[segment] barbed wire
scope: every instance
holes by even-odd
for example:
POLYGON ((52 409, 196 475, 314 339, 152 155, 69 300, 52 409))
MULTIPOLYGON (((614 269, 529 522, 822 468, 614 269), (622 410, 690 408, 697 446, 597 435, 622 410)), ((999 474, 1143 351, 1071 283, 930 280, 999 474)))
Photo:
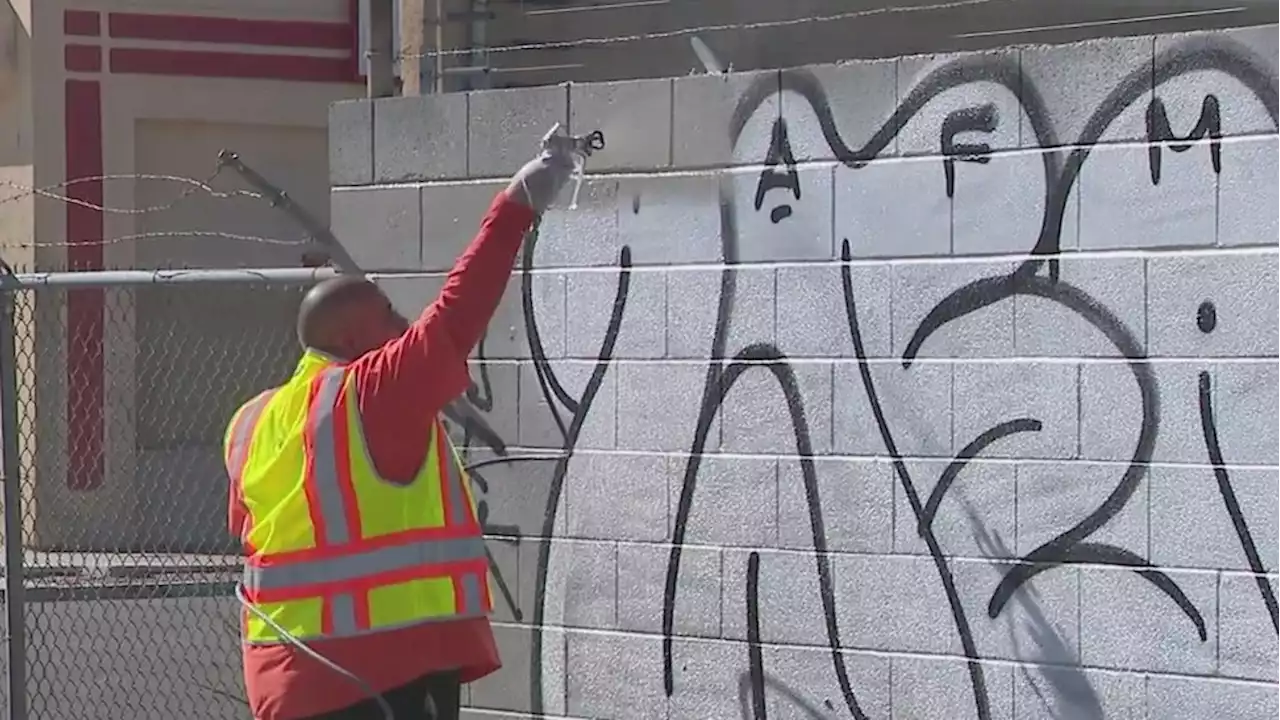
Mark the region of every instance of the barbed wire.
POLYGON ((0 243, 0 249, 25 249, 59 247, 79 247, 106 246, 135 241, 203 237, 281 246, 306 246, 316 241, 310 237, 295 239, 278 238, 211 230, 189 230, 185 231, 156 231, 124 235, 108 238, 69 240, 49 242, 0 243))
MULTIPOLYGON (((219 190, 211 184, 222 174, 224 167, 220 166, 213 173, 202 178, 150 173, 119 173, 77 177, 54 184, 40 187, 29 186, 0 178, 0 187, 6 187, 19 192, 0 198, 0 205, 35 196, 108 214, 138 216, 171 210, 199 194, 221 200, 244 198, 269 202, 268 198, 260 192, 244 189, 219 190), (137 208, 114 207, 73 197, 63 191, 75 186, 93 182, 122 181, 128 180, 177 183, 186 187, 167 203, 137 208)), ((192 238, 208 238, 280 246, 306 246, 315 243, 314 237, 284 238, 207 229, 189 230, 152 231, 100 238, 75 238, 57 241, 0 242, 0 250, 107 246, 130 242, 192 238)))
MULTIPOLYGON (((857 19, 886 14, 937 11, 1003 2, 1008 3, 1014 0, 948 0, 950 1, 919 5, 898 5, 779 20, 712 24, 645 33, 514 44, 485 47, 482 52, 492 53, 594 46, 674 38, 705 33, 755 30, 857 19)), ((412 59, 470 55, 477 49, 463 49, 441 50, 419 53, 410 53, 407 48, 401 48, 397 59, 412 59)))
POLYGON ((42 187, 33 187, 0 178, 0 187, 7 187, 21 192, 0 199, 0 205, 17 201, 32 196, 38 196, 110 214, 135 215, 166 211, 175 207, 197 193, 202 192, 215 199, 230 199, 241 197, 256 199, 265 199, 261 193, 245 189, 218 190, 210 184, 222 173, 222 167, 203 179, 171 175, 140 173, 111 174, 81 177, 42 187), (174 182, 188 186, 171 201, 165 204, 139 208, 118 208, 94 203, 57 192, 73 186, 93 182, 113 181, 116 180, 134 180, 174 182))

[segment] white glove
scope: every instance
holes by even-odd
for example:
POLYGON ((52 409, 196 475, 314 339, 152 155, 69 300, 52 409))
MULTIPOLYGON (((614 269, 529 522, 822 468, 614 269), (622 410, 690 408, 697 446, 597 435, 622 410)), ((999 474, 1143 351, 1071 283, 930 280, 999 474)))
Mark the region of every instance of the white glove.
POLYGON ((560 133, 558 123, 542 140, 542 150, 536 158, 527 163, 514 175, 508 188, 509 196, 540 214, 547 209, 574 173, 577 149, 573 137, 560 133))

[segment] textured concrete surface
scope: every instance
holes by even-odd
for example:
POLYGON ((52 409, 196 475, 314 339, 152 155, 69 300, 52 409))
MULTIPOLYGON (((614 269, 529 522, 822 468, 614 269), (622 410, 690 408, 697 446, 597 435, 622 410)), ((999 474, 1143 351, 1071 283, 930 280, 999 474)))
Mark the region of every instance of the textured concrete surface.
POLYGON ((498 91, 344 104, 333 108, 333 219, 360 261, 426 273, 393 281, 398 301, 416 312, 471 234, 488 199, 553 121, 606 132, 609 147, 591 162, 578 207, 549 210, 473 365, 474 401, 488 427, 455 428, 471 462, 499 459, 473 473, 492 536, 504 669, 469 688, 470 717, 715 718, 1275 718, 1277 711, 1277 154, 1275 26, 1247 31, 1133 38, 712 77, 498 91))

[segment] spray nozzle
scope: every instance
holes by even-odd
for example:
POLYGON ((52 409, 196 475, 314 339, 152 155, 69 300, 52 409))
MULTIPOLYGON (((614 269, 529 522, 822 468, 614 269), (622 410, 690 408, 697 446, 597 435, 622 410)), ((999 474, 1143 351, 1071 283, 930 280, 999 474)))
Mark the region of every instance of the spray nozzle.
POLYGON ((568 148, 573 154, 574 169, 572 177, 574 181, 574 186, 569 209, 576 209, 580 190, 585 174, 585 161, 595 152, 605 148, 605 138, 602 131, 597 130, 582 136, 567 136, 557 134, 560 127, 558 123, 543 137, 543 148, 549 150, 555 147, 556 143, 568 143, 568 148))

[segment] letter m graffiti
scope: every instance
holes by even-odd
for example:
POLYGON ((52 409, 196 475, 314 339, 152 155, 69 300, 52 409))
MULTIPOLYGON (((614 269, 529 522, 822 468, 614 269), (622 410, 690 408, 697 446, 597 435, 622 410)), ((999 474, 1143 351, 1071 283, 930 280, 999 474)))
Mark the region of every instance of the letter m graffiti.
POLYGON ((1221 171, 1221 123, 1219 102, 1216 96, 1208 93, 1203 100, 1199 117, 1195 125, 1185 137, 1176 136, 1172 131, 1164 102, 1155 97, 1148 106, 1146 117, 1150 172, 1153 185, 1158 185, 1161 178, 1161 167, 1162 151, 1166 147, 1174 152, 1182 153, 1193 147, 1197 141, 1208 137, 1211 160, 1215 175, 1221 171))

